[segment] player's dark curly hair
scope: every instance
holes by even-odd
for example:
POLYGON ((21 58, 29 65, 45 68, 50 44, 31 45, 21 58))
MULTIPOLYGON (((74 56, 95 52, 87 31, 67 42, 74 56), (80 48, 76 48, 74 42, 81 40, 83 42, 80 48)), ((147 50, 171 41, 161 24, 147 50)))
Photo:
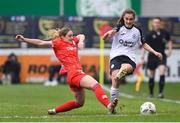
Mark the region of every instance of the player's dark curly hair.
POLYGON ((118 19, 117 24, 124 25, 124 18, 125 14, 132 14, 135 20, 136 15, 135 11, 131 9, 127 9, 125 10, 124 10, 120 18, 118 19))

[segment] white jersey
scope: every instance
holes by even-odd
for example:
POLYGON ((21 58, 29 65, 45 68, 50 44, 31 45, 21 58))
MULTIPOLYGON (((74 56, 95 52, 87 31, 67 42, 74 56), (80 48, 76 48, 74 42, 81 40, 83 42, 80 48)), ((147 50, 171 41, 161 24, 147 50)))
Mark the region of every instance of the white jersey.
POLYGON ((115 35, 114 34, 113 39, 110 55, 110 60, 118 56, 124 55, 129 57, 130 59, 136 63, 136 57, 135 52, 140 46, 141 45, 143 44, 144 40, 140 29, 134 26, 132 28, 128 28, 123 25, 123 26, 118 25, 115 29, 117 31, 115 35))

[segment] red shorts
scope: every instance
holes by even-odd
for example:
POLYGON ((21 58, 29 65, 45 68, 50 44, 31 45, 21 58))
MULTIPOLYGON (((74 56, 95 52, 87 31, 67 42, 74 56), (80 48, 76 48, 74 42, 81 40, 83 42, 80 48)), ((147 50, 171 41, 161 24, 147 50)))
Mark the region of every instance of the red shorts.
POLYGON ((80 82, 83 77, 87 75, 81 70, 77 70, 79 69, 75 70, 68 71, 67 77, 67 81, 72 91, 75 92, 76 92, 80 91, 84 88, 80 87, 80 82))

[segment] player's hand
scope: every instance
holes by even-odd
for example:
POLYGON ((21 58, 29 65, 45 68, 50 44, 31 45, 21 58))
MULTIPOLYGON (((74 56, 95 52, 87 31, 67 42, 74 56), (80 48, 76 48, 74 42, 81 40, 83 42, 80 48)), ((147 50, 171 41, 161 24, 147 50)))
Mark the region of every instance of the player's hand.
POLYGON ((116 33, 115 30, 109 30, 109 31, 105 33, 102 37, 103 39, 110 38, 116 33))
POLYGON ((163 57, 161 53, 157 52, 155 52, 155 54, 161 61, 163 57))
POLYGON ((108 37, 108 33, 105 33, 102 37, 103 41, 104 40, 108 37))
POLYGON ((20 35, 18 35, 14 38, 17 40, 23 42, 24 40, 24 36, 20 35))
POLYGON ((82 49, 86 46, 84 46, 84 42, 79 42, 78 44, 78 48, 81 49, 82 49))

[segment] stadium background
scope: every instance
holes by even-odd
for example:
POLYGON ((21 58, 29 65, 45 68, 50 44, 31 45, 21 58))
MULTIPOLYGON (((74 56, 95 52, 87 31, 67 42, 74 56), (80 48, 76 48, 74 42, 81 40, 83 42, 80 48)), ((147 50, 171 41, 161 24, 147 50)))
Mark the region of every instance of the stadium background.
MULTIPOLYGON (((28 2, 23 0, 18 0, 8 1, 2 0, 0 6, 0 65, 2 65, 6 59, 9 54, 13 52, 17 55, 20 62, 22 66, 21 77, 22 82, 43 82, 47 79, 48 75, 48 67, 52 64, 57 64, 57 61, 51 49, 46 47, 37 47, 32 45, 28 45, 24 43, 20 43, 14 40, 14 36, 17 34, 23 34, 28 37, 35 38, 48 39, 46 34, 47 30, 65 25, 69 25, 76 33, 84 33, 86 36, 86 48, 82 51, 80 51, 81 62, 83 65, 86 72, 91 75, 98 77, 99 65, 99 30, 101 29, 105 31, 115 25, 117 19, 121 12, 126 8, 133 8, 136 12, 138 16, 137 19, 137 24, 140 24, 144 33, 151 28, 150 18, 154 16, 162 16, 164 23, 164 27, 168 29, 171 32, 174 43, 173 47, 174 47, 172 56, 168 60, 167 82, 179 82, 180 78, 180 17, 180 10, 177 6, 179 2, 178 0, 173 0, 170 2, 167 0, 158 0, 155 2, 151 2, 154 0, 104 0, 58 0, 48 1, 44 2, 43 0, 32 0, 28 2), (93 59, 94 63, 93 61, 87 59, 93 59), (98 8, 100 5, 100 9, 98 8)), ((104 79, 109 80, 108 62, 108 58, 110 46, 111 42, 105 42, 105 73, 107 78, 104 79)), ((129 81, 133 81, 137 78, 136 74, 127 78, 129 81)), ((140 51, 137 51, 138 61, 139 64, 140 60, 140 51)), ((146 74, 146 70, 142 70, 143 73, 146 74)))

